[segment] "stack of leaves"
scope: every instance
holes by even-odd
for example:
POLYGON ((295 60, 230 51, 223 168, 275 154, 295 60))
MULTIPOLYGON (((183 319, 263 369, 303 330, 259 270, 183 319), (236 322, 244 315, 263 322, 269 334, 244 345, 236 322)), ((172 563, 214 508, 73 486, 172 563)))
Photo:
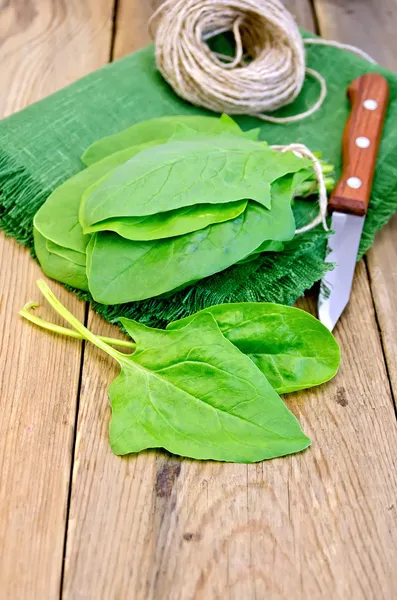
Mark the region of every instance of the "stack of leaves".
POLYGON ((296 418, 287 408, 278 394, 315 386, 331 379, 337 372, 340 360, 339 346, 332 335, 317 319, 299 309, 268 303, 225 304, 210 308, 168 325, 166 330, 150 328, 133 320, 122 318, 121 322, 125 330, 136 342, 115 340, 94 335, 58 301, 44 281, 39 281, 38 286, 49 303, 74 329, 68 329, 43 321, 30 312, 36 305, 30 303, 20 312, 23 317, 52 331, 91 342, 111 356, 120 364, 121 372, 108 389, 112 410, 110 430, 110 445, 116 454, 123 455, 149 448, 164 448, 173 453, 192 458, 240 462, 253 462, 302 451, 310 445, 310 439, 303 433, 296 418), (115 349, 113 344, 135 349, 132 354, 125 354, 115 349))
POLYGON ((193 116, 165 117, 139 123, 120 133, 97 141, 88 148, 82 158, 87 168, 57 187, 34 217, 35 251, 44 272, 49 276, 73 287, 90 292, 95 301, 105 305, 126 303, 160 296, 181 289, 194 282, 220 272, 237 263, 252 260, 262 252, 283 250, 283 242, 294 238, 296 226, 291 204, 294 195, 306 193, 313 189, 314 175, 311 162, 290 152, 280 152, 257 140, 258 130, 243 132, 233 120, 224 115, 220 118, 193 116))

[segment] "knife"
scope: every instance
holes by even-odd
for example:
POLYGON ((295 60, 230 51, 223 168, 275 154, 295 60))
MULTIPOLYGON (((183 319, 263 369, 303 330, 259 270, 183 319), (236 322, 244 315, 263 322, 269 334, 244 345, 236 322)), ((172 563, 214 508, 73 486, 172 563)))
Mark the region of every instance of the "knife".
POLYGON ((331 196, 328 207, 332 213, 332 223, 331 228, 334 232, 329 239, 325 262, 336 263, 334 270, 328 272, 321 283, 318 304, 318 316, 321 321, 331 332, 349 301, 359 246, 369 202, 376 163, 389 96, 389 87, 385 78, 377 73, 370 73, 355 79, 348 88, 347 92, 352 109, 346 124, 343 137, 343 170, 342 175, 331 196))

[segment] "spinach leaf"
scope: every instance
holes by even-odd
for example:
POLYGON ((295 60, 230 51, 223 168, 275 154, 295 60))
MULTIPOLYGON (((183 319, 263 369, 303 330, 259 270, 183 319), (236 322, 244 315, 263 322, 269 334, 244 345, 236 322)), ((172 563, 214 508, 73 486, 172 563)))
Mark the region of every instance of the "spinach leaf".
POLYGON ((200 315, 185 327, 175 331, 154 330, 132 321, 122 319, 123 326, 137 343, 137 351, 126 359, 120 359, 122 372, 109 389, 112 411, 110 438, 112 449, 117 454, 124 454, 154 447, 163 447, 173 453, 193 458, 240 462, 253 462, 304 450, 311 442, 303 433, 295 417, 291 414, 263 375, 252 362, 223 337, 214 319, 209 315, 200 315))
MULTIPOLYGON (((303 169, 292 175, 287 175, 273 182, 271 186, 271 210, 273 222, 274 232, 277 233, 277 223, 284 220, 290 223, 290 228, 295 227, 295 222, 292 216, 292 211, 288 213, 284 212, 286 207, 290 205, 294 195, 306 180, 310 179, 312 174, 310 170, 303 169)), ((240 264, 250 262, 257 259, 262 252, 281 252, 284 248, 284 244, 279 239, 267 239, 258 247, 254 251, 244 258, 237 262, 240 264)), ((291 238, 294 236, 291 232, 291 238)))
POLYGON ((126 129, 113 135, 105 137, 95 142, 87 148, 82 157, 83 163, 88 166, 116 152, 137 144, 149 143, 156 139, 158 143, 164 143, 180 131, 180 127, 184 126, 196 132, 211 135, 226 132, 257 140, 261 129, 257 129, 243 133, 235 121, 226 115, 222 115, 221 118, 214 117, 190 115, 186 116, 181 115, 156 118, 137 123, 126 129))
POLYGON ((86 253, 77 252, 68 248, 59 245, 49 240, 46 240, 46 245, 48 252, 52 253, 85 267, 86 263, 86 253))
POLYGON ((135 146, 112 155, 89 168, 85 169, 73 176, 55 189, 35 215, 34 220, 34 227, 46 238, 59 245, 77 252, 85 252, 90 236, 84 234, 78 219, 79 208, 83 191, 142 150, 142 146, 135 146))
MULTIPOLYGON (((279 393, 291 392, 311 387, 326 382, 335 376, 340 364, 340 351, 337 341, 324 325, 308 313, 299 309, 270 303, 235 303, 211 307, 197 314, 212 314, 224 336, 248 356, 264 374, 274 389, 279 393)), ((182 329, 194 319, 196 315, 168 324, 167 329, 182 329)))
POLYGON ((94 233, 100 231, 112 231, 127 239, 140 241, 144 241, 174 237, 202 229, 211 224, 218 223, 233 219, 243 213, 247 205, 247 200, 217 205, 205 204, 196 205, 143 217, 123 217, 102 221, 86 229, 84 233, 94 233))
POLYGON ((284 245, 282 242, 270 240, 265 240, 253 253, 254 256, 263 252, 280 252, 284 249, 284 245))
POLYGON ((93 235, 87 249, 87 273, 90 291, 96 301, 105 304, 117 304, 154 297, 226 269, 252 252, 266 239, 285 240, 291 239, 295 232, 295 222, 289 200, 269 210, 254 202, 249 202, 245 212, 235 219, 219 224, 211 225, 204 229, 178 237, 148 242, 138 242, 127 240, 113 233, 101 232, 93 235))
POLYGON ((168 331, 153 329, 127 319, 122 319, 123 326, 137 343, 137 350, 131 355, 122 354, 94 335, 66 310, 42 280, 38 285, 48 301, 83 337, 105 351, 120 364, 121 372, 109 388, 112 416, 110 428, 110 441, 112 449, 119 456, 151 448, 164 448, 172 453, 196 459, 207 459, 248 463, 301 451, 310 445, 310 440, 303 433, 296 418, 287 408, 264 376, 248 357, 242 353, 222 335, 216 322, 210 314, 199 314, 184 327, 168 331))
POLYGON ((56 280, 81 290, 88 291, 88 285, 85 267, 64 257, 52 252, 47 249, 47 239, 34 227, 33 231, 34 237, 34 245, 36 254, 43 272, 49 277, 56 280))
MULTIPOLYGON (((74 251, 84 253, 90 237, 84 233, 78 218, 81 198, 86 189, 96 184, 133 156, 148 147, 146 143, 139 146, 130 147, 107 157, 75 175, 56 188, 36 214, 34 218, 34 225, 39 232, 50 241, 64 248, 69 248, 74 251)), ((204 227, 213 222, 221 222, 237 216, 245 209, 246 202, 221 205, 202 205, 186 210, 180 222, 176 212, 159 216, 155 215, 152 223, 149 217, 137 219, 135 224, 139 224, 139 228, 134 226, 134 221, 128 222, 113 221, 108 222, 109 230, 116 231, 125 236, 134 239, 156 239, 156 236, 163 237, 178 235, 204 227), (159 230, 160 221, 164 222, 163 227, 159 230)), ((98 230, 102 229, 99 223, 98 230)), ((90 233, 90 227, 86 233, 90 233)))
POLYGON ((98 222, 111 218, 145 216, 202 203, 218 204, 250 198, 270 208, 270 184, 277 179, 310 166, 310 161, 297 157, 291 152, 282 153, 273 150, 261 143, 224 134, 206 140, 202 138, 171 142, 142 151, 117 169, 99 185, 94 185, 83 194, 79 216, 81 224, 84 230, 98 222))
POLYGON ((260 128, 256 128, 244 132, 243 135, 246 139, 250 139, 253 140, 258 141, 260 136, 261 130, 260 128))
POLYGON ((278 241, 266 240, 253 252, 237 263, 238 264, 243 264, 257 259, 261 253, 266 252, 279 252, 283 251, 284 247, 283 243, 278 241))

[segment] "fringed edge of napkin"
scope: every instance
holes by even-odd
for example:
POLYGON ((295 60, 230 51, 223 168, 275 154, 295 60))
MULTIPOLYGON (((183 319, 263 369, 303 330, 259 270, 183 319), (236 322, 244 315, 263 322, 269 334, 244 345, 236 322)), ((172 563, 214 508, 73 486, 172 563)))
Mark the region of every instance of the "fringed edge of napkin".
POLYGON ((33 217, 39 208, 45 201, 48 196, 49 192, 43 190, 38 182, 32 178, 23 166, 19 165, 4 151, 0 151, 0 227, 8 236, 12 236, 21 245, 29 247, 33 250, 33 217))

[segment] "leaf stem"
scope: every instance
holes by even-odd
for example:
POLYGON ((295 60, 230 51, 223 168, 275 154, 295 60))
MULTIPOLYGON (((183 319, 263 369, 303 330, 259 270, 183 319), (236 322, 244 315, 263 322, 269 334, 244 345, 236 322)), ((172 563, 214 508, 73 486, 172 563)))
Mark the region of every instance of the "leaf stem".
MULTIPOLYGON (((304 197, 308 195, 314 194, 318 188, 317 182, 309 180, 301 183, 297 188, 294 193, 294 197, 304 197)), ((332 177, 325 177, 325 184, 327 191, 331 191, 335 186, 335 179, 332 177)))
POLYGON ((81 335, 83 339, 89 341, 107 353, 119 362, 127 359, 126 355, 114 349, 84 326, 73 314, 68 311, 56 297, 45 281, 43 279, 39 279, 36 284, 45 298, 54 309, 81 335))
MULTIPOLYGON (((34 302, 29 302, 18 312, 22 317, 38 326, 54 333, 69 337, 76 339, 84 339, 83 335, 77 331, 60 326, 44 320, 30 312, 40 306, 34 302)), ((136 345, 133 341, 124 340, 103 336, 96 336, 102 341, 113 346, 117 346, 132 349, 136 349, 136 345)))
POLYGON ((320 161, 321 166, 323 174, 325 175, 329 175, 333 173, 334 173, 335 169, 334 165, 328 163, 323 161, 320 161))

